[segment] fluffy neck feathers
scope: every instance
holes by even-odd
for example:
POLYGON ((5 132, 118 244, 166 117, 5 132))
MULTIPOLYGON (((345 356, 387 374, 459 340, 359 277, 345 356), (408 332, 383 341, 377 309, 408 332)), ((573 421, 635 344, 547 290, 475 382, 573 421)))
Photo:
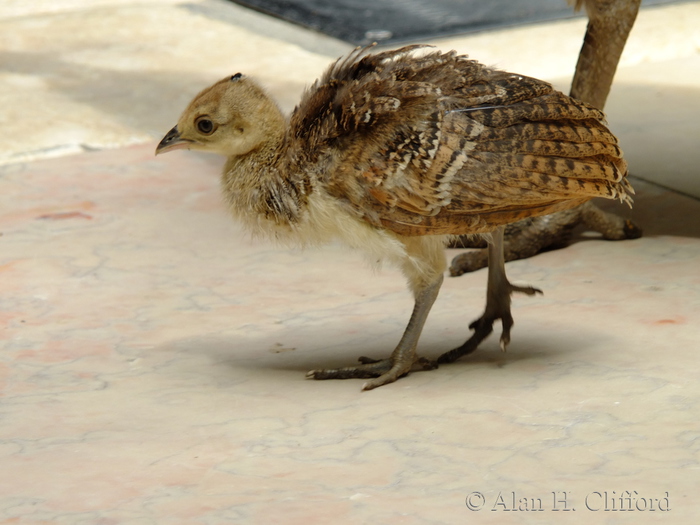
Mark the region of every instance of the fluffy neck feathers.
POLYGON ((264 142, 257 148, 245 155, 230 157, 226 163, 222 177, 224 193, 232 213, 255 230, 267 229, 270 225, 286 229, 292 228, 301 219, 311 188, 311 180, 302 173, 290 174, 288 159, 288 141, 285 135, 285 129, 277 125, 274 129, 270 129, 264 142))

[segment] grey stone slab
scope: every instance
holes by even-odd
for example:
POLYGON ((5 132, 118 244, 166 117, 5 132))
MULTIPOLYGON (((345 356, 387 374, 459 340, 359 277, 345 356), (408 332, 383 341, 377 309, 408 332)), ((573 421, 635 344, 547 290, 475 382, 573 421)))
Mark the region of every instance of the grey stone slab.
MULTIPOLYGON (((567 18, 577 16, 564 0, 433 0, 429 1, 411 0, 230 0, 237 3, 355 44, 368 44, 375 41, 390 43, 486 30, 500 27, 567 18)), ((679 0, 644 0, 642 5, 669 4, 679 0)))

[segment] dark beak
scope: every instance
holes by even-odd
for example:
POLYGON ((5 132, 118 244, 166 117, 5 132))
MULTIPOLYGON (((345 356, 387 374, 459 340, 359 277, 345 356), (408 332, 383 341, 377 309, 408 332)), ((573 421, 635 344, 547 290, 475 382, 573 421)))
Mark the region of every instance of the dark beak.
POLYGON ((167 133, 157 146, 155 153, 156 155, 177 149, 189 148, 192 142, 192 141, 180 138, 180 133, 176 125, 167 133))

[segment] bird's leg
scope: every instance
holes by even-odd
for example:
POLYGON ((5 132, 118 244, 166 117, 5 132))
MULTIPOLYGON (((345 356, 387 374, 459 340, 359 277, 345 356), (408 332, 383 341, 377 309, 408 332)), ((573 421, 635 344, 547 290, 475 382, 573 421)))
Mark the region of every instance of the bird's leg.
POLYGON ((582 223, 589 229, 602 234, 603 238, 607 240, 615 240, 636 239, 642 237, 642 229, 629 219, 625 219, 612 213, 606 212, 596 206, 590 200, 579 207, 581 219, 582 223))
MULTIPOLYGON (((543 216, 524 219, 506 226, 504 240, 504 256, 506 262, 531 257, 543 251, 564 247, 568 244, 576 227, 581 224, 591 230, 601 233, 606 240, 614 240, 635 239, 641 237, 643 231, 631 221, 600 209, 593 202, 589 201, 577 207, 543 216)), ((451 276, 457 276, 483 268, 488 264, 487 249, 469 251, 458 255, 452 261, 449 269, 451 276)), ((452 243, 451 247, 481 247, 471 239, 459 239, 452 243)))
POLYGON ((436 367, 433 363, 416 355, 416 348, 421 332, 430 310, 437 296, 444 277, 440 275, 433 282, 415 293, 415 304, 410 320, 398 345, 388 359, 376 360, 364 357, 359 358, 360 364, 356 366, 333 369, 313 370, 307 373, 307 378, 326 379, 373 378, 363 385, 363 390, 369 390, 397 380, 401 376, 407 375, 415 364, 419 364, 425 369, 430 369, 436 367))
POLYGON ((511 303, 511 293, 518 292, 533 295, 542 291, 530 286, 523 287, 514 285, 508 281, 505 271, 505 261, 503 249, 504 227, 501 226, 493 232, 488 248, 489 257, 488 272, 487 297, 485 312, 481 317, 470 324, 470 329, 474 329, 474 334, 461 346, 443 354, 437 360, 438 364, 449 363, 474 351, 478 346, 493 330, 494 320, 501 319, 502 323, 502 333, 500 341, 501 348, 504 352, 510 340, 510 331, 513 325, 513 320, 510 309, 511 303))
POLYGON ((579 56, 571 89, 569 95, 603 110, 621 56, 641 4, 641 0, 586 0, 585 4, 589 20, 586 33, 579 56))
MULTIPOLYGON (((524 219, 506 226, 504 235, 503 252, 505 261, 508 261, 531 257, 542 251, 567 244, 573 229, 581 220, 579 207, 543 216, 524 219)), ((486 249, 471 251, 458 255, 452 260, 449 271, 453 277, 477 270, 490 264, 490 252, 486 249)), ((451 245, 459 248, 461 239, 451 245)), ((467 244, 462 242, 461 247, 471 247, 467 244)))
MULTIPOLYGON (((585 7, 590 20, 579 56, 569 95, 600 109, 604 108, 621 55, 640 8, 641 0, 585 0, 585 7)), ((545 250, 562 247, 566 245, 572 229, 580 223, 603 234, 604 238, 610 240, 636 239, 642 236, 642 230, 630 221, 604 212, 589 202, 571 210, 567 210, 536 219, 525 219, 507 227, 506 261, 527 258, 545 250)), ((452 262, 450 272, 453 277, 485 267, 486 257, 482 250, 458 255, 452 262)), ((459 247, 472 247, 466 239, 459 247)))

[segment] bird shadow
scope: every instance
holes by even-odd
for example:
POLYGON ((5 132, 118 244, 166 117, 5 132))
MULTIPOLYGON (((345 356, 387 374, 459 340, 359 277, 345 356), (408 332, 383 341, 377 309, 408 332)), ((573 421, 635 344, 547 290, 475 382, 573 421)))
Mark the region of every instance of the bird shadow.
MULTIPOLYGON (((264 334, 245 335, 236 333, 203 335, 178 341, 169 345, 160 351, 174 352, 188 360, 188 367, 192 367, 191 357, 202 360, 197 366, 203 374, 207 369, 212 375, 233 374, 237 371, 255 371, 258 377, 268 375, 277 377, 277 372, 294 372, 304 375, 308 370, 344 367, 356 365, 360 355, 379 359, 388 357, 393 349, 391 337, 382 337, 380 341, 368 342, 363 339, 346 339, 342 335, 348 328, 340 322, 324 326, 320 337, 316 327, 295 327, 283 332, 277 331, 274 335, 264 334), (335 339, 331 333, 339 334, 335 339)), ((501 352, 498 341, 500 327, 474 352, 452 363, 440 365, 439 368, 465 369, 502 368, 519 363, 530 362, 546 362, 568 360, 567 356, 575 356, 578 361, 592 346, 604 343, 604 338, 601 334, 587 333, 586 338, 575 337, 577 328, 561 326, 551 333, 543 325, 541 330, 537 329, 517 335, 507 352, 501 352)), ((419 355, 432 360, 461 343, 458 341, 446 341, 437 331, 426 334, 419 345, 419 355)), ((372 332, 373 326, 354 326, 361 333, 372 332)), ((402 334, 396 333, 396 343, 402 334)), ((422 371, 418 365, 413 371, 422 371)))

